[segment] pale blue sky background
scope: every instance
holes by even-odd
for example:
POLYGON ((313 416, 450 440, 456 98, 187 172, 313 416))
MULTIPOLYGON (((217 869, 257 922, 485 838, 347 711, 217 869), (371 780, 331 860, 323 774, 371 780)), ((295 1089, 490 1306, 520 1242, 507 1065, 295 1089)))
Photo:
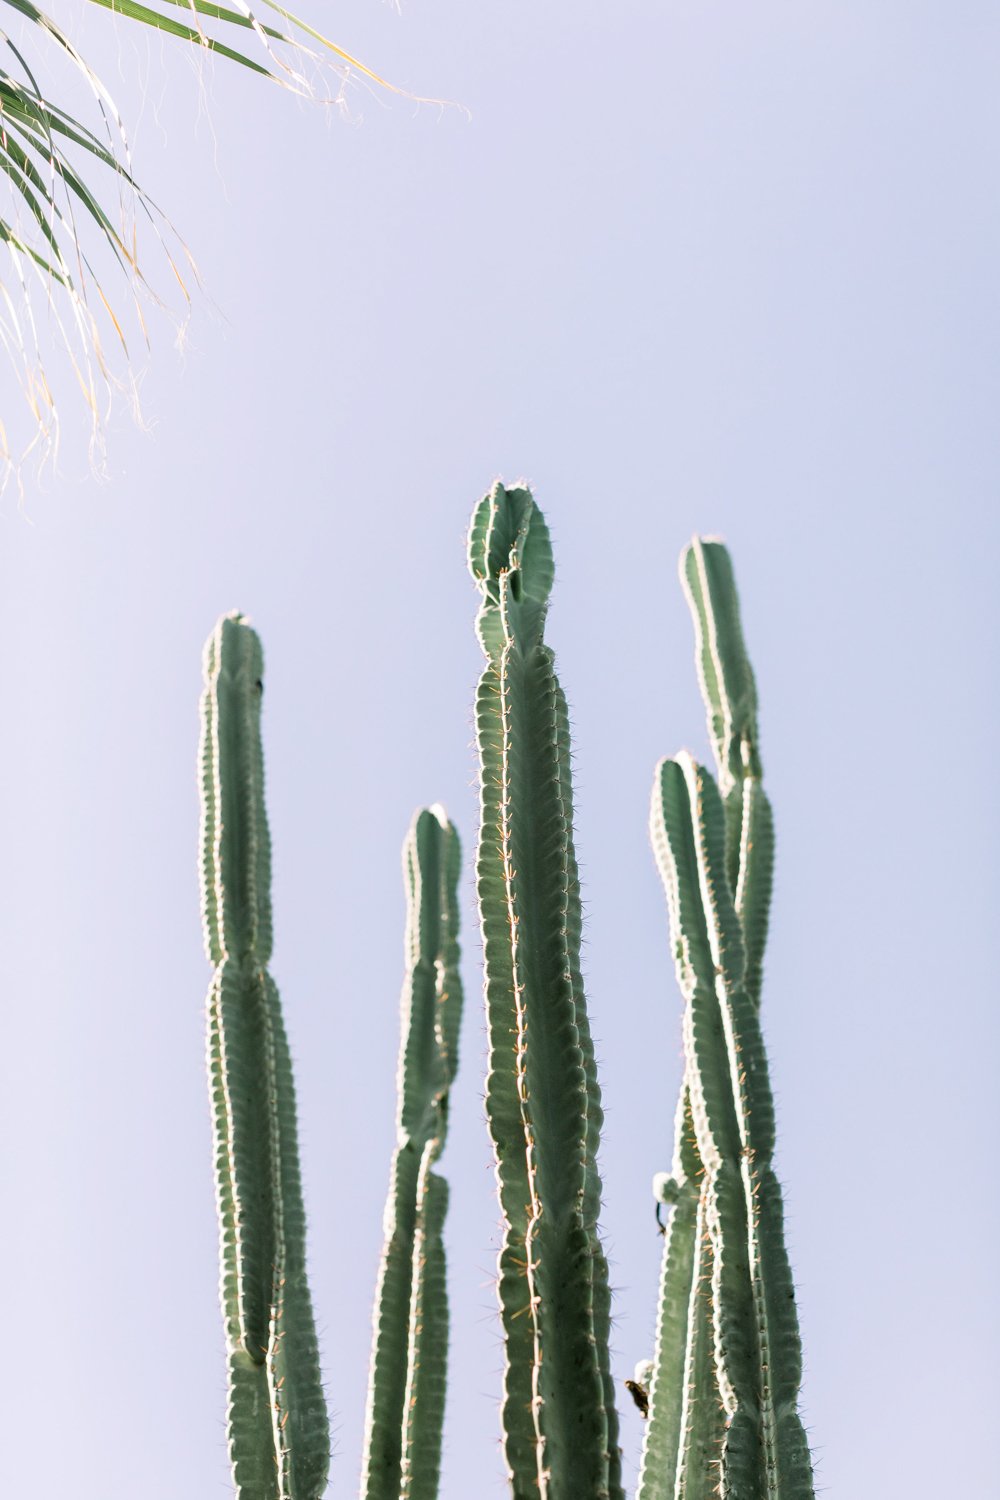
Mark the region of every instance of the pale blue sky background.
MULTIPOLYGON (((275 855, 276 959, 297 1066, 312 1269, 337 1444, 330 1495, 356 1491, 375 1269, 391 1139, 403 909, 397 853, 414 806, 443 799, 472 851, 476 823, 470 700, 480 665, 462 543, 470 506, 496 475, 529 477, 556 536, 558 577, 549 627, 574 715, 588 985, 607 1105, 605 1226, 618 1299, 616 1375, 649 1351, 659 1250, 648 1181, 667 1162, 680 1063, 680 1007, 644 820, 655 759, 684 745, 708 754, 675 558, 693 530, 725 534, 734 556, 762 704, 763 755, 781 842, 763 1010, 779 1110, 780 1157, 807 1361, 803 1399, 823 1493, 861 1500, 997 1494, 997 960, 996 643, 1000 14, 987 0, 694 3, 410 0, 402 17, 372 0, 348 0, 308 15, 399 84, 466 103, 472 116, 353 96, 360 122, 345 124, 221 65, 204 73, 207 115, 190 58, 88 15, 77 33, 135 121, 136 169, 190 242, 224 323, 197 304, 185 361, 158 320, 144 398, 151 434, 114 419, 108 483, 95 484, 68 432, 61 479, 0 511, 4 1016, 2 1080, 5 1323, 3 1493, 45 1500, 210 1500, 229 1491, 202 1012, 209 974, 197 925, 195 760, 201 645, 220 611, 250 611, 266 645, 265 740, 275 855)), ((484 1048, 471 878, 465 876, 465 1049, 448 1151, 453 1352, 442 1500, 503 1495, 496 1412, 500 1358, 492 1281, 497 1215, 481 1103, 484 1048)), ((631 1408, 622 1417, 630 1475, 641 1435, 631 1408)))

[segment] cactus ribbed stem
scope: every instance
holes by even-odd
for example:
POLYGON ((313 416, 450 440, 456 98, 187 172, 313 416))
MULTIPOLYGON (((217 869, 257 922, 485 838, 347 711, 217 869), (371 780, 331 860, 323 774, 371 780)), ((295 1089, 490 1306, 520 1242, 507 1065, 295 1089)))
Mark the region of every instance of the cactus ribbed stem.
POLYGON ((448 1326, 443 1228, 448 1198, 447 1184, 432 1169, 443 1148, 447 1126, 449 1091, 456 1072, 462 999, 459 971, 457 884, 461 859, 457 834, 439 806, 417 813, 402 849, 407 910, 401 1038, 398 1074, 397 1137, 385 1214, 385 1242, 376 1292, 362 1475, 362 1500, 436 1500, 445 1396, 448 1326))
MULTIPOLYGON (((761 786, 756 717, 756 688, 743 637, 731 562, 723 544, 696 538, 681 556, 680 575, 695 627, 698 673, 720 780, 726 799, 727 869, 741 919, 748 958, 746 988, 757 1004, 771 884, 773 834, 769 807, 761 786)), ((637 1500, 708 1500, 717 1493, 724 1410, 705 1369, 696 1374, 713 1337, 712 1259, 708 1241, 696 1243, 697 1226, 675 1212, 664 1251, 654 1371, 637 1500), (702 1263, 701 1290, 692 1302, 687 1326, 678 1327, 669 1319, 670 1288, 681 1237, 688 1237, 687 1258, 698 1257, 702 1263), (683 1437, 678 1447, 664 1451, 662 1428, 672 1429, 672 1420, 663 1413, 675 1409, 683 1389, 683 1437), (680 1359, 687 1373, 678 1387, 672 1370, 680 1359)), ((703 1172, 696 1141, 688 1140, 688 1162, 681 1161, 682 1140, 678 1136, 673 1173, 700 1183, 703 1172)), ((679 1102, 679 1119, 689 1108, 690 1094, 686 1077, 679 1102)))
MULTIPOLYGON (((758 1265, 753 1212, 748 1221, 749 1247, 744 1258, 740 1245, 724 1236, 719 1204, 732 1208, 735 1192, 724 1168, 705 1173, 701 1152, 716 1150, 704 1131, 691 1146, 701 1184, 700 1216, 710 1232, 699 1250, 712 1285, 692 1305, 685 1335, 685 1365, 693 1371, 710 1328, 718 1348, 716 1380, 684 1381, 685 1424, 691 1441, 679 1448, 676 1465, 661 1464, 659 1428, 670 1425, 659 1409, 658 1391, 664 1390, 668 1409, 673 1397, 668 1356, 678 1335, 662 1304, 670 1278, 670 1244, 665 1249, 651 1407, 638 1500, 705 1500, 719 1493, 759 1500, 771 1495, 812 1496, 811 1467, 802 1427, 794 1411, 798 1389, 798 1338, 792 1285, 781 1233, 780 1191, 768 1165, 755 1185, 756 1201, 769 1206, 766 1234, 771 1236, 770 1283, 784 1287, 777 1300, 789 1374, 780 1420, 762 1397, 757 1437, 762 1445, 762 1469, 749 1479, 740 1477, 740 1455, 748 1408, 741 1406, 731 1368, 734 1345, 730 1292, 752 1282, 756 1312, 770 1301, 758 1265), (769 1488, 780 1470, 783 1488, 769 1488)), ((774 842, 772 813, 761 783, 755 680, 744 643, 731 560, 722 543, 696 538, 682 554, 680 572, 696 631, 696 661, 725 811, 721 827, 715 828, 711 864, 723 901, 731 900, 742 957, 738 962, 739 1006, 750 1007, 756 1023, 772 881, 774 842)), ((690 1004, 684 1028, 689 1053, 681 1099, 704 1103, 704 1081, 692 1067, 693 1048, 708 1045, 710 1028, 690 1004)), ((653 834, 665 883, 667 851, 665 772, 661 770, 659 791, 654 789, 653 834)), ((679 967, 703 950, 706 937, 674 925, 679 967)), ((771 1359, 768 1321, 759 1317, 755 1377, 767 1383, 771 1359)), ((684 1218, 670 1225, 670 1236, 693 1233, 684 1218)), ((758 1102, 757 1114, 770 1115, 769 1094, 758 1102)), ((679 891, 675 890, 675 916, 680 923, 679 891)), ((675 1147, 675 1173, 684 1170, 675 1147)))
POLYGON ((729 1420, 722 1451, 720 1494, 735 1500, 811 1500, 813 1492, 808 1445, 796 1410, 801 1372, 801 1356, 791 1277, 783 1242, 780 1189, 771 1167, 774 1139, 773 1105, 756 1008, 744 990, 745 952, 726 870, 726 818, 719 792, 710 774, 686 755, 661 763, 654 788, 652 820, 654 847, 667 894, 680 985, 686 1001, 685 1046, 693 1122, 705 1174, 703 1194, 712 1246, 716 1360, 719 1386, 729 1420))
MULTIPOLYGON (((497 1292, 503 1324, 505 1363, 501 1425, 506 1459, 514 1500, 537 1500, 536 1434, 532 1413, 534 1340, 527 1275, 526 1239, 529 1198, 526 1146, 518 1090, 510 1087, 509 1073, 517 1048, 517 1021, 511 947, 505 922, 481 922, 489 1064, 485 1087, 485 1107, 496 1160, 496 1176, 503 1227, 498 1262, 497 1292)), ((480 682, 476 702, 476 724, 481 766, 481 834, 477 856, 476 877, 480 910, 505 911, 506 887, 502 860, 497 855, 501 840, 502 736, 498 674, 487 669, 480 682)))
POLYGON ((205 646, 202 707, 202 906, 206 952, 215 967, 208 1003, 208 1066, 215 1135, 216 1194, 220 1227, 221 1296, 228 1350, 229 1380, 228 1441, 238 1500, 318 1500, 325 1490, 329 1460, 329 1428, 320 1375, 316 1334, 305 1270, 305 1226, 298 1161, 293 1073, 277 990, 266 969, 271 952, 270 847, 264 801, 260 721, 262 654, 258 637, 238 614, 221 619, 205 646))
POLYGON ((711 1250, 701 1193, 702 1166, 695 1138, 689 1089, 682 1088, 676 1115, 673 1176, 656 1184, 660 1202, 673 1204, 665 1230, 654 1355, 637 1495, 637 1500, 705 1500, 717 1494, 719 1455, 725 1415, 715 1384, 711 1278, 711 1250))
POLYGON ((596 1160, 602 1114, 579 962, 580 918, 579 878, 573 845, 568 713, 543 630, 553 570, 547 527, 528 490, 496 485, 473 513, 469 537, 470 568, 483 596, 476 629, 488 661, 477 694, 477 731, 481 762, 481 829, 477 862, 477 883, 486 969, 485 993, 490 1047, 485 1106, 495 1151, 503 1230, 498 1283, 506 1354, 503 1430, 514 1500, 620 1500, 620 1458, 608 1350, 609 1304, 606 1261, 596 1232, 601 1192, 596 1160))
POLYGON ((732 565, 726 546, 717 541, 695 538, 681 556, 680 575, 696 631, 696 659, 720 788, 726 807, 727 841, 727 870, 742 931, 746 958, 745 991, 758 1007, 773 875, 774 835, 770 805, 763 787, 758 741, 756 684, 744 641, 732 565))

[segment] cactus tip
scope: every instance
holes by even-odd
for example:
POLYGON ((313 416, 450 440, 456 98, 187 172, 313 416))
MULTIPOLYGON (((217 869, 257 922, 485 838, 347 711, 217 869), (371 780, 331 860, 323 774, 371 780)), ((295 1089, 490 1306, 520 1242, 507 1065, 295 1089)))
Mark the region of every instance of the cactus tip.
POLYGON ((508 488, 498 479, 473 510, 468 537, 468 555, 470 571, 485 595, 497 603, 500 575, 519 572, 522 592, 542 604, 550 592, 554 575, 552 552, 547 525, 527 485, 521 483, 508 488))

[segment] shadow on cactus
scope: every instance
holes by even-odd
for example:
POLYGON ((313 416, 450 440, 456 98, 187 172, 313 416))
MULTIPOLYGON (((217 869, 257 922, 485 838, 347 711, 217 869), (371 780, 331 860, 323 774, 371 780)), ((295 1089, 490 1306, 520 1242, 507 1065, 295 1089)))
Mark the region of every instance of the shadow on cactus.
MULTIPOLYGON (((473 511, 468 562, 481 597, 476 630, 487 660, 475 698, 481 803, 476 868, 489 1055, 485 1102, 502 1219, 497 1288, 505 1351, 501 1427, 510 1488, 515 1500, 624 1500, 610 1344, 610 1292, 599 1231, 601 1102, 580 968, 580 884, 574 848, 568 710, 543 631, 554 572, 548 529, 528 490, 496 485, 473 511)), ((806 1500, 813 1495, 811 1460, 797 1408, 802 1367, 792 1280, 783 1241, 781 1193, 772 1169, 774 1113, 758 1016, 773 857, 773 825, 760 774, 754 677, 744 648, 731 563, 721 542, 695 540, 681 558, 719 781, 687 754, 660 762, 653 787, 652 840, 667 899, 683 1012, 685 1071, 675 1117, 673 1166, 653 1181, 664 1248, 653 1355, 622 1383, 647 1419, 636 1500, 806 1500)), ((202 890, 206 949, 214 968, 208 1007, 208 1061, 214 1120, 222 1298, 229 1371, 229 1451, 239 1500, 320 1500, 328 1485, 329 1433, 308 1287, 291 1068, 277 991, 266 970, 271 951, 270 870, 260 735, 262 660, 259 639, 239 614, 222 618, 206 645, 202 725, 202 890)), ((443 1236, 449 1189, 435 1169, 445 1141, 463 1001, 458 968, 459 840, 438 805, 416 813, 402 850, 407 908, 396 1131, 377 1284, 361 1485, 362 1500, 434 1500, 438 1492, 449 1333, 443 1236)))

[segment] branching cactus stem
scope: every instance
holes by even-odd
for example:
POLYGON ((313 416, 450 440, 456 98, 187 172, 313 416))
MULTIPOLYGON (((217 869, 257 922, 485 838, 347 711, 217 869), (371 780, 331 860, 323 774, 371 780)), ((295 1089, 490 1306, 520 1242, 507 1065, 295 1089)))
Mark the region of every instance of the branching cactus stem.
POLYGON ((680 575, 695 627, 697 665, 719 784, 726 808, 726 868, 743 936, 746 959, 744 989, 753 1004, 759 1007, 762 968, 773 879, 774 846, 773 815, 763 786, 758 740, 756 684, 743 636, 733 569, 727 548, 719 541, 695 538, 681 556, 680 575))
POLYGON ((602 1113, 579 961, 581 922, 579 879, 573 843, 568 713, 551 652, 542 638, 554 565, 547 527, 528 490, 495 485, 474 510, 469 535, 469 564, 482 598, 476 627, 487 661, 477 694, 477 733, 481 764, 481 828, 477 859, 477 883, 486 972, 485 991, 489 1045, 486 1109, 494 1150, 504 1231, 498 1269, 506 1361, 502 1426, 514 1500, 619 1500, 622 1494, 616 1413, 608 1353, 609 1299, 606 1260, 596 1231, 601 1189, 596 1160, 602 1113))
POLYGON ((712 776, 686 754, 661 763, 654 788, 652 817, 654 848, 668 898, 678 978, 685 1001, 685 1052, 692 1121, 704 1175, 701 1193, 711 1249, 716 1374, 727 1421, 719 1469, 720 1494, 733 1500, 812 1500, 811 1459, 797 1408, 802 1367, 792 1279, 784 1246, 781 1192, 770 1163, 774 1147, 773 1105, 756 1007, 744 991, 745 949, 726 870, 726 821, 721 797, 712 776))
POLYGON ((447 1183, 432 1170, 445 1143, 450 1088, 456 1074, 462 1003, 459 964, 457 887, 460 863, 459 839, 440 806, 436 806, 416 814, 402 851, 407 914, 395 1149, 384 1219, 385 1243, 377 1283, 362 1475, 362 1500, 436 1500, 445 1398, 448 1326, 443 1229, 448 1199, 447 1183))
POLYGON ((716 1389, 711 1284, 712 1268, 710 1244, 701 1193, 702 1167, 695 1137, 689 1088, 684 1086, 677 1106, 673 1174, 659 1173, 654 1181, 654 1197, 670 1213, 665 1226, 655 1348, 649 1387, 648 1420, 645 1427, 637 1500, 710 1500, 718 1491, 718 1462, 726 1415, 716 1389))
POLYGON ((685 1068, 675 1141, 672 1215, 665 1244, 657 1338, 638 1500, 707 1500, 718 1493, 732 1500, 805 1500, 813 1495, 811 1463, 797 1407, 801 1369, 792 1280, 783 1244, 781 1194, 771 1167, 773 1110, 757 1016, 773 869, 773 822, 761 781, 755 683, 742 635, 732 564, 722 543, 696 539, 681 557, 681 578, 695 623, 699 675, 720 784, 686 755, 660 764, 653 790, 652 839, 668 898, 678 976, 685 999, 685 1068), (687 1320, 680 1315, 683 1293, 694 1264, 687 1320), (684 1194, 693 1188, 699 1200, 693 1225, 684 1194))
POLYGON ((201 716, 201 844, 202 906, 205 947, 214 971, 208 1001, 208 1065, 215 1137, 216 1194, 220 1228, 221 1295, 229 1369, 228 1444, 238 1500, 318 1500, 325 1492, 329 1460, 329 1432, 305 1262, 305 1228, 297 1148, 295 1104, 290 1057, 277 989, 266 970, 271 955, 270 846, 264 801, 260 717, 263 671, 260 640, 241 615, 221 618, 205 647, 201 716))

